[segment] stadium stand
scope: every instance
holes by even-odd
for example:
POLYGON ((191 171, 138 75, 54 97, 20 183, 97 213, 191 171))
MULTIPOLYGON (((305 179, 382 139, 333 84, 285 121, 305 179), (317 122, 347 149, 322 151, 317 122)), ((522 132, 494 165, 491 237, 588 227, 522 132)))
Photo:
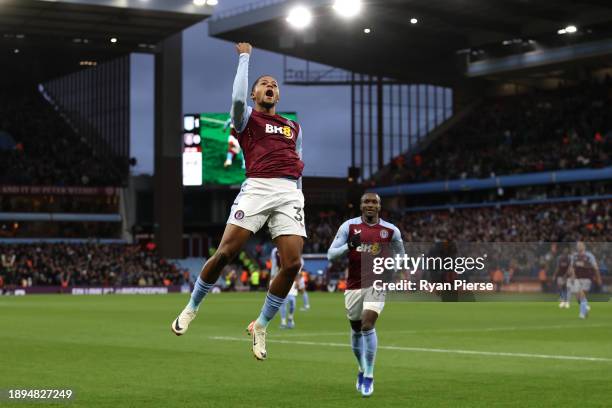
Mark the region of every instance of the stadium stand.
POLYGON ((18 222, 7 221, 9 222, 0 222, 0 238, 13 238, 30 239, 34 241, 47 238, 59 238, 68 239, 72 238, 83 239, 108 239, 117 238, 120 233, 121 224, 114 222, 99 222, 95 221, 89 222, 83 221, 59 222, 55 221, 51 222, 30 221, 18 222))
POLYGON ((59 243, 49 244, 40 243, 23 245, 0 245, 0 274, 3 278, 5 286, 15 285, 19 287, 26 287, 39 285, 76 286, 162 286, 177 285, 189 280, 189 276, 173 264, 158 256, 154 250, 138 245, 108 244, 73 244, 59 243))
POLYGON ((412 151, 395 158, 389 167, 374 178, 377 184, 473 178, 485 178, 498 175, 537 172, 549 170, 605 167, 612 164, 610 153, 612 146, 612 81, 608 75, 602 82, 590 81, 549 91, 534 91, 529 94, 491 98, 455 127, 435 141, 422 152, 412 151))
MULTIPOLYGON (((609 244, 612 234, 612 200, 590 201, 585 200, 559 203, 545 203, 530 205, 483 206, 476 208, 449 209, 383 214, 383 218, 392 222, 400 228, 408 252, 423 253, 434 250, 441 243, 459 244, 464 252, 472 250, 494 253, 495 263, 487 263, 487 268, 471 277, 496 282, 496 274, 503 276, 503 281, 498 283, 498 287, 511 288, 510 284, 522 282, 531 285, 537 282, 543 282, 542 291, 555 291, 557 286, 546 283, 555 271, 560 247, 566 245, 572 249, 577 241, 585 241, 596 258, 605 284, 609 284, 612 261, 609 244)), ((347 266, 346 258, 329 263, 326 273, 327 280, 340 288, 343 282, 347 266)), ((323 229, 335 229, 337 224, 333 219, 322 220, 326 225, 318 225, 323 229)), ((318 241, 321 246, 326 245, 324 238, 313 235, 311 239, 311 248, 318 241)), ((511 290, 520 290, 518 285, 511 290)))
POLYGON ((111 161, 98 154, 89 146, 84 138, 80 138, 53 108, 37 92, 25 93, 15 93, 3 92, 0 96, 0 156, 0 185, 88 186, 120 186, 122 182, 120 174, 111 161))
POLYGON ((580 240, 604 242, 612 240, 612 201, 595 201, 591 202, 574 202, 553 204, 521 205, 499 207, 489 207, 443 211, 428 211, 408 213, 398 221, 405 240, 416 242, 431 242, 442 239, 470 242, 567 242, 580 240))
POLYGON ((535 201, 544 202, 563 198, 582 197, 601 197, 612 191, 612 185, 608 180, 599 182, 582 182, 559 184, 537 185, 528 185, 516 187, 501 187, 470 191, 463 191, 417 195, 406 197, 405 202, 406 207, 413 211, 420 209, 426 210, 439 205, 450 206, 459 206, 463 204, 497 204, 501 202, 518 201, 535 201))
POLYGON ((340 225, 343 216, 339 212, 331 210, 333 211, 322 211, 317 213, 313 213, 308 216, 307 232, 309 239, 305 241, 304 252, 307 253, 325 253, 329 247, 335 236, 337 230, 340 225))
POLYGON ((108 196, 104 195, 80 196, 65 196, 49 194, 27 195, 0 195, 0 212, 35 212, 33 213, 46 212, 81 213, 111 214, 118 212, 119 201, 117 195, 108 196))

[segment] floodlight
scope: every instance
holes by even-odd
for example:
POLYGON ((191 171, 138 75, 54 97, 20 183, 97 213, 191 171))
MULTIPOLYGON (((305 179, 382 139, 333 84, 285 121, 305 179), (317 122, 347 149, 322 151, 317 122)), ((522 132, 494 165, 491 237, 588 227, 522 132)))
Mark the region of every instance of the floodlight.
POLYGON ((568 25, 568 26, 562 29, 560 29, 556 32, 560 35, 569 34, 573 34, 577 32, 577 27, 573 25, 568 25))
POLYGON ((362 8, 362 4, 361 0, 335 0, 333 5, 333 9, 341 16, 346 18, 350 18, 356 16, 360 12, 362 8))
POLYGON ((311 11, 307 8, 303 6, 297 6, 290 10, 289 14, 286 20, 291 26, 297 29, 302 29, 310 25, 312 21, 312 15, 311 11))

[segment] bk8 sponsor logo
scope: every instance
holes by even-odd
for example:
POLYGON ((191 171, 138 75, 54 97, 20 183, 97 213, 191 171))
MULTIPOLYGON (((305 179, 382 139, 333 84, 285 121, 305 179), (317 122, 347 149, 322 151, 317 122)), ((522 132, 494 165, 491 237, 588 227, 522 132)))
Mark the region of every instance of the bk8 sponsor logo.
POLYGON ((270 124, 266 124, 265 131, 267 133, 276 134, 280 134, 287 138, 287 139, 291 139, 293 137, 290 126, 277 126, 270 124))
POLYGON ((357 247, 356 250, 358 252, 363 252, 368 253, 373 255, 377 255, 380 254, 382 249, 380 243, 376 243, 368 244, 363 243, 357 247))

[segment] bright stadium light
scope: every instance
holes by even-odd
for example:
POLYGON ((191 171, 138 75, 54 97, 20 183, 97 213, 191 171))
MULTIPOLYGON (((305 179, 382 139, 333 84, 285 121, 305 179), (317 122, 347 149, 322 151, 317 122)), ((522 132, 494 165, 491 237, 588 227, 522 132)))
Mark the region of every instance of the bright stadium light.
POLYGON ((346 18, 350 18, 356 16, 360 12, 362 8, 362 4, 361 0, 335 0, 333 5, 333 9, 341 16, 346 18))
POLYGON ((290 10, 288 17, 287 16, 286 20, 291 26, 297 29, 302 29, 310 25, 312 21, 312 15, 311 11, 307 8, 303 6, 297 6, 290 10))
POLYGON ((207 0, 206 3, 206 4, 210 6, 214 6, 218 5, 218 0, 207 0))
POLYGON ((116 37, 112 37, 110 40, 110 42, 114 44, 118 42, 118 39, 116 37))
POLYGON ((418 23, 418 19, 416 18, 411 18, 410 23, 412 24, 416 24, 418 23))
POLYGON ((365 34, 369 34, 371 33, 371 29, 369 28, 365 28, 364 31, 365 34))
POLYGON ((560 35, 569 34, 573 34, 577 32, 577 27, 573 25, 568 25, 568 26, 562 29, 560 29, 556 32, 560 35))
POLYGON ((193 0, 193 4, 200 7, 205 5, 206 4, 206 0, 193 0))

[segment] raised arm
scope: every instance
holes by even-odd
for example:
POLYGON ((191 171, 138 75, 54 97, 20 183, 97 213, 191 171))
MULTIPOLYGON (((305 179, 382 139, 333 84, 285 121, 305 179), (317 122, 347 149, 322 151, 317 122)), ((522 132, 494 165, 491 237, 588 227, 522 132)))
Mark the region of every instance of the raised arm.
POLYGON ((250 56, 253 47, 248 43, 237 43, 236 48, 239 55, 239 61, 236 76, 233 85, 232 96, 231 119, 235 130, 239 133, 243 131, 247 124, 250 113, 250 108, 247 104, 248 90, 248 68, 250 56))
POLYGON ((345 221, 340 227, 327 253, 327 257, 329 261, 339 258, 347 253, 349 249, 348 243, 349 227, 348 221, 345 221))

